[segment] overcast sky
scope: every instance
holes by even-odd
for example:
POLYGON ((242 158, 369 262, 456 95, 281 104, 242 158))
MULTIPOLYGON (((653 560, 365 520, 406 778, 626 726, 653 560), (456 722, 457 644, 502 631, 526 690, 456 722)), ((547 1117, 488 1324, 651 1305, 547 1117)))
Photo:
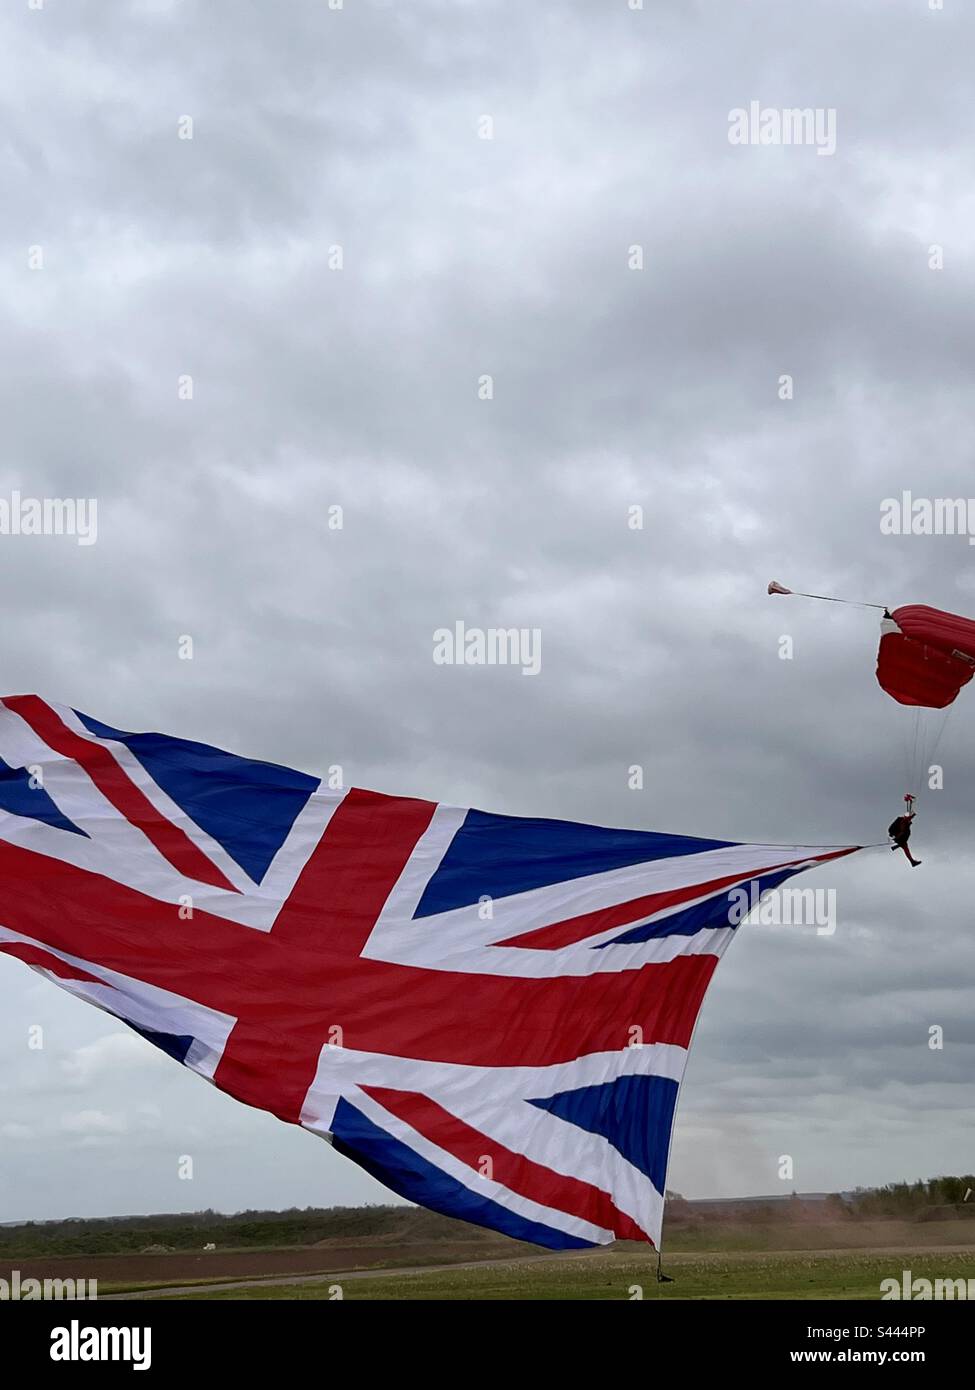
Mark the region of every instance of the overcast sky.
MULTIPOLYGON (((148 0, 5 0, 0 21, 2 404, 1 495, 97 498, 98 538, 0 536, 1 689, 62 700, 122 729, 159 729, 320 773, 338 762, 350 783, 496 810, 744 840, 840 843, 880 841, 904 794, 903 737, 911 718, 876 687, 877 612, 766 597, 767 580, 894 605, 909 600, 975 614, 975 551, 962 536, 883 536, 880 507, 887 496, 966 497, 974 488, 971 372, 974 354, 970 76, 975 14, 962 0, 820 0, 815 6, 748 0, 476 0, 148 0), (435 665, 432 632, 455 622, 541 629, 542 671, 435 665), (731 145, 728 112, 750 104, 835 111, 836 148, 731 145), (627 786, 632 764, 645 767, 644 791, 627 786)), ((844 1188, 973 1169, 973 693, 964 691, 938 749, 946 786, 925 797, 914 840, 922 869, 877 848, 804 880, 837 891, 838 930, 747 926, 720 968, 700 1021, 680 1107, 669 1185, 691 1196, 844 1188)), ((215 1207, 224 1210, 385 1200, 385 1189, 309 1134, 233 1102, 113 1021, 0 956, 0 1220, 215 1207), (44 1050, 27 1049, 29 1025, 44 1026, 44 1050), (177 1178, 182 1154, 195 1157, 193 1182, 177 1178)))

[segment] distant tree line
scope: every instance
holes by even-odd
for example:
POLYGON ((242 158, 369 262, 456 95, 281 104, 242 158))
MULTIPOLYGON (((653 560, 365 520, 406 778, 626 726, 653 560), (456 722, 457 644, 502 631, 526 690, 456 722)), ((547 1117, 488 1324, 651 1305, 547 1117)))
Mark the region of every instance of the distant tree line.
POLYGON ((223 1249, 307 1245, 328 1239, 386 1236, 397 1233, 408 1220, 412 1228, 420 1224, 424 1240, 456 1238, 458 1228, 469 1235, 471 1228, 433 1213, 421 1212, 407 1206, 378 1206, 314 1208, 269 1211, 250 1210, 230 1215, 208 1210, 197 1212, 111 1218, 71 1219, 0 1227, 0 1257, 136 1253, 150 1246, 163 1246, 175 1250, 198 1249, 211 1241, 223 1249))
POLYGON ((967 1201, 975 1203, 975 1175, 941 1176, 925 1181, 893 1183, 879 1189, 858 1189, 849 1200, 855 1215, 865 1218, 878 1217, 911 1217, 924 1207, 957 1205, 967 1201))

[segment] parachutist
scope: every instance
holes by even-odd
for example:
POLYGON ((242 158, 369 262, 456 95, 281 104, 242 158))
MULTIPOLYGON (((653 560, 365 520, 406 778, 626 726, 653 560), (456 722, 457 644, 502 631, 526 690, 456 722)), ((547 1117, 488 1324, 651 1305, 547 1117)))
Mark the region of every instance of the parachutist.
POLYGON ((892 852, 899 848, 903 850, 912 867, 918 867, 922 861, 915 859, 910 851, 909 844, 912 828, 912 823, 916 813, 911 809, 910 811, 897 817, 888 828, 888 834, 893 841, 891 848, 892 852))

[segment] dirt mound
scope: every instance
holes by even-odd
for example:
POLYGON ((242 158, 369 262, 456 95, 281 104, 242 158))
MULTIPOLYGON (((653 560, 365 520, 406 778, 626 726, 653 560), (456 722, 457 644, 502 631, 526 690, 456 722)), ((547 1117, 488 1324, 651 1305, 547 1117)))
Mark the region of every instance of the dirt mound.
POLYGON ((917 1214, 915 1218, 916 1222, 936 1222, 949 1221, 957 1219, 975 1219, 975 1203, 955 1203, 923 1208, 917 1214))

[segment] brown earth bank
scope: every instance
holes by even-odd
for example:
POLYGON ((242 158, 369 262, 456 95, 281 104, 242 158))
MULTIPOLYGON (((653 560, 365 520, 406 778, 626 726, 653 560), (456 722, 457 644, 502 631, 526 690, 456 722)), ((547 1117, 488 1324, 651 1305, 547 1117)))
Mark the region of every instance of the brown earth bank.
POLYGON ((235 1279, 282 1274, 311 1274, 401 1264, 443 1263, 501 1257, 508 1258, 538 1254, 537 1247, 511 1242, 511 1246, 481 1241, 454 1244, 441 1241, 397 1247, 359 1240, 345 1244, 323 1243, 317 1246, 202 1252, 152 1253, 58 1257, 7 1258, 0 1263, 0 1277, 9 1281, 13 1270, 19 1270, 20 1278, 97 1279, 99 1286, 180 1283, 226 1278, 235 1279))
POLYGON ((951 1205, 936 1206, 923 1209, 918 1215, 916 1220, 923 1223, 934 1222, 954 1221, 958 1219, 967 1220, 975 1220, 975 1203, 962 1204, 962 1202, 951 1205))

